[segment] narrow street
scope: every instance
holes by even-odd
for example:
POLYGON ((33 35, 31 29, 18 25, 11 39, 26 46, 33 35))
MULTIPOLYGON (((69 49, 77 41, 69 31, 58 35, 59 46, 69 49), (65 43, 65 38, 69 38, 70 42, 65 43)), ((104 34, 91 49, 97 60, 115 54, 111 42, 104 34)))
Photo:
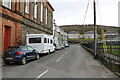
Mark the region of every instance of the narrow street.
POLYGON ((28 62, 26 65, 20 65, 12 64, 3 66, 2 71, 3 69, 3 78, 117 78, 117 76, 103 65, 98 61, 92 58, 94 57, 87 51, 78 44, 74 45, 69 45, 71 46, 62 50, 56 51, 56 52, 49 55, 42 55, 39 60, 36 60, 28 62))

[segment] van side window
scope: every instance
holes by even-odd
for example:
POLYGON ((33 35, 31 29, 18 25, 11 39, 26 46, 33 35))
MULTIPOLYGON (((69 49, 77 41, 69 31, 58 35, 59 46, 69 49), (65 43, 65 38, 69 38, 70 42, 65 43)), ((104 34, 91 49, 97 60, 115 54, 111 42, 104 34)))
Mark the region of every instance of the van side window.
POLYGON ((48 38, 48 42, 49 44, 49 40, 48 38))
POLYGON ((39 38, 29 38, 29 43, 41 43, 41 37, 37 37, 39 38))
POLYGON ((44 38, 44 43, 47 43, 47 38, 44 38))
POLYGON ((51 39, 50 41, 51 45, 53 42, 51 39))

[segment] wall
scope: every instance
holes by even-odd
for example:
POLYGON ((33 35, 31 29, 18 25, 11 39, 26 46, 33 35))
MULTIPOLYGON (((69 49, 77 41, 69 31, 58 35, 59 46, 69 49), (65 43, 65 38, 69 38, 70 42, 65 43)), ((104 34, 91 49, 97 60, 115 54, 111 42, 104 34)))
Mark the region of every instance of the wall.
MULTIPOLYGON (((50 14, 53 15, 53 10, 51 10, 51 9, 47 3, 45 2, 43 3, 44 7, 43 12, 43 22, 41 22, 41 9, 40 11, 41 7, 41 3, 39 1, 37 5, 37 6, 38 14, 37 12, 37 17, 35 20, 34 15, 34 3, 30 3, 30 10, 29 14, 26 14, 24 8, 26 6, 23 5, 23 9, 22 14, 25 16, 22 18, 22 22, 23 20, 24 24, 22 24, 22 44, 25 45, 26 43, 26 36, 27 32, 29 34, 42 34, 40 33, 47 34, 51 34, 52 35, 53 34, 52 29, 53 26, 52 26, 50 22, 52 21, 52 17, 51 19, 49 15, 48 18, 49 22, 48 20, 46 25, 45 22, 46 22, 45 19, 46 21, 45 17, 46 19, 45 14, 46 14, 45 11, 46 6, 47 7, 49 11, 48 11, 50 16, 50 14)), ((24 4, 26 3, 22 3, 24 4)))
POLYGON ((1 42, 0 47, 0 58, 2 55, 1 56, 2 53, 3 46, 2 37, 2 18, 0 16, 0 44, 1 42))
MULTIPOLYGON (((53 33, 52 30, 53 13, 54 10, 48 2, 45 2, 44 4, 45 6, 43 7, 47 7, 49 9, 48 13, 49 11, 48 20, 49 20, 47 24, 42 24, 44 23, 40 22, 40 9, 41 7, 39 2, 38 6, 39 4, 38 9, 38 18, 36 19, 32 16, 34 16, 34 7, 33 3, 30 3, 30 11, 29 9, 30 14, 26 14, 25 11, 25 2, 12 2, 12 4, 11 9, 6 8, 6 7, 1 5, 1 0, 0 2, 0 22, 3 22, 0 25, 0 43, 3 43, 0 46, 0 53, 4 53, 3 49, 4 47, 4 26, 9 26, 11 29, 11 33, 9 37, 10 37, 10 45, 8 46, 12 46, 25 45, 26 43, 26 35, 27 33, 32 34, 40 34, 42 33, 47 34, 51 34, 53 33), (2 13, 2 17, 1 15, 2 13)), ((43 16, 45 14, 44 12, 43 16)), ((45 16, 44 19, 45 21, 45 16)))

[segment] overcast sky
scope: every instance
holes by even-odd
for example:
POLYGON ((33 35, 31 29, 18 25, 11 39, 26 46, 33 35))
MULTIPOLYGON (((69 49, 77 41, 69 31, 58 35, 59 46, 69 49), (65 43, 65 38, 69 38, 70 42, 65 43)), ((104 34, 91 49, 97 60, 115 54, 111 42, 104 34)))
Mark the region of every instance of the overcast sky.
MULTIPOLYGON (((51 4, 55 10, 54 13, 54 18, 56 22, 57 25, 66 25, 83 24, 85 13, 87 8, 88 0, 48 0, 51 4)), ((118 26, 118 3, 120 0, 98 0, 98 3, 96 7, 97 9, 97 24, 101 25, 112 26, 118 26)), ((93 24, 93 0, 90 0, 90 2, 87 14, 86 19, 84 24, 93 24)))

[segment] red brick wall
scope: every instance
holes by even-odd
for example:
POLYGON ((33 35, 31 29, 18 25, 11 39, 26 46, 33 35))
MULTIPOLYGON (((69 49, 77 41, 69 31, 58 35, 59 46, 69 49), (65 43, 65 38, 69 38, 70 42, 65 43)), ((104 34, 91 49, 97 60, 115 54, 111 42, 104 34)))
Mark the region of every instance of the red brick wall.
POLYGON ((2 34, 2 18, 0 16, 0 44, 1 42, 0 47, 0 56, 2 53, 3 47, 2 34))
MULTIPOLYGON (((4 30, 4 26, 9 26, 11 28, 11 32, 9 38, 10 36, 9 44, 10 42, 9 46, 15 46, 23 44, 21 43, 22 41, 22 29, 21 24, 14 22, 10 20, 8 20, 4 18, 2 18, 2 40, 3 42, 1 42, 4 43, 4 30)), ((3 48, 4 48, 4 44, 3 44, 3 48)))
POLYGON ((15 40, 16 44, 14 45, 18 46, 16 45, 21 45, 22 43, 22 29, 21 24, 17 23, 16 22, 16 26, 14 27, 16 27, 15 31, 16 35, 15 36, 15 40))
MULTIPOLYGON (((10 36, 9 45, 10 46, 16 46, 14 45, 18 46, 16 45, 21 45, 22 41, 22 27, 20 23, 12 21, 13 20, 7 19, 2 17, 2 25, 0 25, 0 35, 2 35, 2 38, 0 38, 1 40, 0 39, 1 42, 0 43, 2 43, 2 46, 0 46, 0 53, 4 54, 2 53, 4 53, 3 49, 4 51, 4 26, 9 26, 11 28, 11 32, 9 38, 10 36)), ((2 11, 1 10, 0 13, 2 13, 9 16, 21 21, 22 21, 22 17, 19 15, 15 13, 14 13, 11 11, 7 9, 0 7, 0 11, 1 9, 2 11)), ((15 9, 19 10, 17 9, 21 10, 20 9, 19 7, 15 8, 15 4, 17 3, 12 3, 13 5, 12 6, 12 10, 17 10, 15 9)))

